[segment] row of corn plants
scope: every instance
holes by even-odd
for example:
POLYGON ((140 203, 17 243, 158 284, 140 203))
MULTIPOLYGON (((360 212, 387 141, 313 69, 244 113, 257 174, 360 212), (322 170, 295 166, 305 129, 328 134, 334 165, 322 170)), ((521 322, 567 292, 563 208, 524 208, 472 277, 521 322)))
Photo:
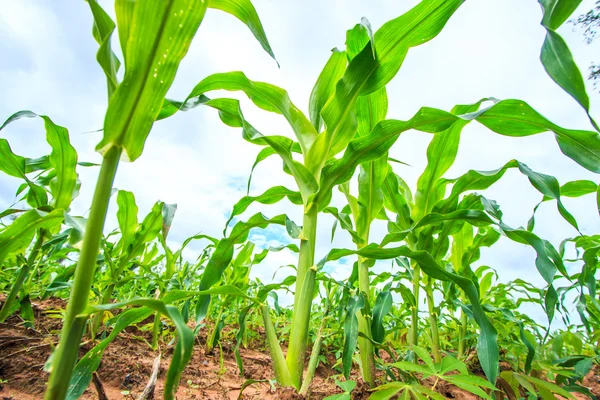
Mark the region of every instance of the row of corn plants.
MULTIPOLYGON (((600 189, 595 181, 581 180, 564 183, 513 159, 491 171, 470 170, 459 177, 446 177, 456 158, 463 128, 474 121, 498 134, 516 138, 552 131, 562 153, 587 171, 600 173, 600 139, 583 80, 566 43, 556 31, 576 8, 580 1, 542 0, 542 24, 547 33, 539 58, 550 77, 584 108, 593 130, 573 130, 556 125, 522 100, 485 98, 446 111, 423 106, 410 120, 389 119, 386 85, 398 74, 410 49, 435 39, 465 0, 426 0, 374 31, 366 18, 346 32, 346 49, 333 49, 310 94, 307 115, 293 104, 285 89, 249 78, 242 72, 215 73, 201 80, 183 102, 164 98, 208 8, 223 10, 245 23, 267 53, 275 58, 255 9, 248 0, 115 1, 116 24, 95 0, 88 1, 94 19, 93 34, 99 46, 97 60, 106 76, 108 100, 102 139, 96 148, 102 155, 101 165, 80 161, 66 130, 46 116, 27 111, 16 112, 0 127, 0 131, 21 118, 42 118, 51 154, 34 160, 13 153, 7 140, 0 138, 1 171, 21 181, 15 204, 1 213, 0 254, 6 298, 0 310, 0 322, 19 310, 21 318, 34 325, 31 297, 67 296, 68 300, 58 346, 45 366, 50 373, 45 399, 78 398, 88 386, 106 348, 122 330, 152 316, 150 349, 161 353, 175 334, 173 353, 165 379, 165 398, 172 399, 202 327, 208 328, 204 351, 211 354, 227 336, 234 341, 239 373, 244 371, 240 349, 248 344, 249 326, 263 326, 277 384, 308 395, 317 366, 333 353, 337 362, 330 366, 347 379, 358 364, 362 380, 374 389, 371 399, 440 397, 422 381, 429 377, 454 384, 481 397, 570 396, 569 391, 588 393, 581 380, 598 360, 600 321, 596 274, 600 244, 597 235, 583 233, 562 200, 567 197, 597 196, 600 210, 600 189), (270 156, 278 156, 297 187, 275 186, 258 195, 247 194, 234 205, 221 239, 198 233, 175 250, 166 243, 177 206, 158 201, 140 223, 134 193, 112 189, 120 160, 133 161, 140 157, 154 122, 200 106, 214 108, 225 125, 242 129, 242 139, 261 147, 251 171, 270 156), (505 239, 531 247, 536 255, 534 266, 546 283, 542 289, 520 280, 502 284, 495 268, 477 264, 482 251, 505 239), (541 196, 525 228, 506 225, 499 204, 484 193, 510 170, 518 171, 541 196), (409 129, 431 135, 425 167, 413 189, 402 179, 403 164, 387 155, 409 129), (245 118, 238 99, 208 96, 216 89, 243 93, 260 109, 282 115, 290 125, 295 137, 262 134, 245 118), (572 235, 557 247, 535 234, 535 211, 546 201, 556 204, 558 215, 572 227, 572 235), (251 278, 251 269, 277 250, 298 254, 292 274, 275 284, 251 278), (88 217, 71 215, 70 206, 79 190, 78 168, 100 167, 100 171, 88 217), (332 234, 347 235, 354 246, 316 255, 319 220, 326 214, 336 221, 332 234), (239 219, 252 203, 273 204, 285 199, 303 210, 303 221, 297 224, 284 214, 269 218, 260 212, 245 220, 239 219), (290 240, 278 247, 259 247, 249 239, 254 229, 268 229, 273 225, 284 226, 290 240), (340 282, 327 273, 328 262, 355 256, 351 277, 340 282), (543 326, 519 310, 524 301, 542 307, 549 322, 543 326), (104 225, 111 196, 116 200, 118 229, 105 233, 104 225), (387 223, 387 233, 380 243, 371 243, 371 228, 376 219, 387 223), (198 260, 185 259, 183 250, 195 240, 205 245, 198 260), (96 345, 79 360, 78 355, 84 334, 96 345), (281 308, 278 296, 293 292, 293 305, 281 308), (112 50, 115 28, 123 57, 121 62, 112 50), (569 302, 574 298, 580 324, 572 321, 569 302), (550 324, 559 317, 568 329, 553 331, 550 324), (500 358, 510 361, 513 370, 499 372, 500 358), (336 207, 332 201, 336 188, 342 200, 336 207), (374 273, 374 268, 392 265, 385 273, 374 273), (487 379, 468 373, 480 368, 487 379), (573 274, 572 262, 582 269, 573 274)), ((340 387, 350 396, 353 386, 342 382, 340 387)))

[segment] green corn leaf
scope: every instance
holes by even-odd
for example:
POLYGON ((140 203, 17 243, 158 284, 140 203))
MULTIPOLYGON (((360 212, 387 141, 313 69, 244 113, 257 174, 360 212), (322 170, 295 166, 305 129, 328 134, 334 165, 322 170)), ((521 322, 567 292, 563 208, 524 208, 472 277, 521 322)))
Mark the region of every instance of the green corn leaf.
POLYGON ((104 124, 104 137, 98 145, 97 150, 104 153, 114 146, 122 147, 128 160, 133 161, 141 155, 145 141, 160 111, 165 96, 173 81, 180 62, 187 52, 189 46, 205 14, 207 3, 201 0, 174 0, 162 2, 134 2, 119 0, 116 7, 119 30, 119 36, 125 60, 125 75, 123 81, 111 96, 104 124))
POLYGON ((56 209, 49 213, 33 210, 28 211, 20 216, 13 222, 5 228, 0 231, 0 265, 7 258, 13 255, 24 251, 33 239, 37 229, 46 229, 50 230, 60 226, 64 218, 64 210, 60 209, 56 209))
POLYGON ((94 19, 93 35, 99 46, 96 58, 106 76, 109 96, 113 93, 118 85, 117 73, 120 67, 120 62, 112 50, 111 45, 111 38, 115 28, 115 23, 105 11, 101 7, 96 0, 87 0, 94 19))
POLYGON ((453 265, 455 271, 461 275, 464 275, 463 272, 464 265, 463 260, 464 260, 464 256, 467 252, 469 248, 473 243, 473 229, 472 225, 468 224, 464 224, 460 231, 453 234, 452 237, 452 245, 451 249, 450 260, 453 265))
POLYGON ((271 147, 266 147, 261 150, 257 155, 255 161, 252 166, 248 177, 247 186, 247 190, 246 195, 249 196, 252 179, 254 170, 258 165, 260 163, 269 157, 278 153, 271 147))
POLYGON ((382 191, 384 198, 384 207, 389 210, 397 214, 397 222, 402 229, 408 229, 412 224, 411 212, 412 202, 412 194, 408 186, 401 177, 394 173, 391 165, 388 165, 388 174, 382 186, 382 191))
POLYGON ((118 32, 120 47, 124 57, 124 62, 127 67, 128 59, 127 55, 128 51, 128 42, 130 37, 136 6, 136 2, 127 0, 115 0, 115 8, 118 28, 118 32))
POLYGON ((50 182, 50 189, 53 199, 52 205, 58 209, 68 210, 71 204, 75 191, 76 193, 77 177, 76 169, 77 163, 77 153, 70 142, 68 131, 64 128, 54 124, 50 118, 46 116, 42 116, 45 125, 47 142, 51 146, 52 150, 49 160, 55 172, 55 176, 50 182))
POLYGON ((26 179, 25 172, 26 174, 26 159, 23 157, 15 154, 12 150, 9 143, 6 139, 0 138, 0 170, 6 174, 13 177, 26 179))
MULTIPOLYGON (((383 207, 383 198, 382 185, 388 173, 387 153, 381 157, 369 162, 361 164, 358 179, 358 193, 357 214, 354 215, 358 232, 361 237, 368 239, 371 222, 379 215, 383 207)), ((376 91, 361 97, 357 101, 356 106, 356 110, 358 125, 357 136, 365 136, 369 134, 378 123, 385 119, 387 113, 388 103, 387 94, 384 87, 376 91)))
POLYGON ((528 177, 531 184, 541 193, 547 198, 556 199, 558 210, 565 220, 572 225, 575 229, 579 230, 577 222, 570 212, 569 213, 561 200, 561 189, 557 179, 552 176, 532 171, 529 167, 522 163, 518 163, 518 167, 521 172, 528 177))
POLYGON ((206 295, 212 295, 233 296, 243 298, 251 301, 254 303, 259 303, 259 299, 255 297, 249 296, 246 292, 235 286, 231 285, 223 285, 201 291, 181 290, 169 290, 161 300, 165 303, 169 303, 169 304, 195 297, 206 295))
POLYGON ((250 305, 243 308, 240 312, 238 316, 238 324, 239 328, 236 334, 236 344, 234 352, 235 352, 236 363, 239 370, 240 376, 244 376, 243 360, 240 353, 239 349, 242 343, 245 334, 246 326, 246 318, 249 312, 254 305, 250 305))
MULTIPOLYGON (((147 243, 149 243, 157 237, 163 226, 162 211, 164 203, 158 201, 144 219, 131 239, 131 227, 130 225, 126 227, 130 241, 122 254, 120 261, 122 268, 128 262, 134 258, 140 256, 143 252, 147 243)), ((130 223, 132 221, 127 219, 126 223, 130 223)), ((128 219, 133 217, 127 216, 128 219)), ((124 215, 122 219, 126 219, 124 215)))
POLYGON ((287 232, 289 236, 295 239, 299 239, 301 234, 302 234, 302 227, 300 227, 293 221, 286 216, 285 221, 285 227, 287 232))
POLYGON ((423 108, 408 121, 386 120, 379 122, 369 134, 350 141, 342 157, 329 163, 323 168, 319 191, 314 197, 313 201, 321 206, 325 205, 329 200, 333 186, 346 182, 351 178, 356 168, 360 164, 374 160, 383 156, 396 141, 400 134, 410 129, 414 129, 432 133, 444 131, 456 121, 456 117, 443 111, 429 108, 423 108))
POLYGON ((309 112, 310 120, 317 133, 321 129, 323 122, 321 115, 321 111, 334 92, 336 83, 342 76, 345 70, 347 64, 346 53, 335 48, 326 64, 318 77, 312 90, 309 101, 309 112))
POLYGON ((208 239, 211 243, 211 246, 215 246, 218 244, 219 240, 215 238, 208 235, 202 234, 197 234, 195 235, 185 239, 181 246, 174 254, 174 258, 175 260, 179 260, 180 259, 184 249, 193 241, 196 240, 208 239))
MULTIPOLYGON (((565 183, 565 184, 560 187, 560 192, 561 196, 566 197, 570 197, 574 198, 583 196, 589 194, 596 193, 598 186, 595 182, 587 180, 578 180, 565 183)), ((533 231, 535 224, 535 214, 538 208, 542 203, 553 199, 553 197, 547 196, 544 195, 541 201, 535 206, 531 217, 528 222, 527 227, 527 231, 533 231)))
POLYGON ((27 179, 26 182, 28 182, 22 186, 28 186, 29 190, 24 197, 26 200, 28 205, 33 208, 39 208, 44 207, 48 205, 48 194, 45 188, 39 185, 38 185, 27 179))
POLYGON ((296 282, 296 276, 291 275, 287 277, 280 283, 273 283, 262 286, 259 290, 257 294, 257 298, 262 302, 266 301, 268 295, 274 290, 278 290, 282 288, 288 288, 296 282))
POLYGON ((567 44, 561 36, 553 30, 547 29, 547 33, 543 44, 540 58, 545 69, 549 76, 581 105, 587 113, 591 121, 596 128, 597 126, 589 113, 590 104, 588 95, 586 91, 584 79, 575 62, 567 44))
POLYGON ((352 365, 352 360, 358 341, 359 328, 356 313, 365 307, 365 300, 362 293, 357 296, 353 296, 348 299, 348 303, 346 315, 344 323, 344 343, 342 356, 343 366, 343 373, 347 380, 349 377, 352 365))
MULTIPOLYGON (((516 229, 509 227, 500 220, 498 226, 504 235, 515 242, 529 245, 535 250, 536 254, 535 264, 537 269, 540 274, 548 284, 545 296, 545 310, 550 324, 553 320, 555 308, 558 301, 558 296, 553 286, 556 272, 560 271, 565 277, 570 278, 560 256, 551 243, 541 239, 531 232, 520 228, 516 229)), ((489 213, 498 215, 495 205, 480 195, 480 197, 485 209, 489 213)))
POLYGON ((338 221, 341 227, 349 233, 352 237, 353 241, 357 244, 364 244, 365 240, 354 230, 350 216, 348 213, 349 210, 343 210, 340 212, 334 207, 331 206, 324 209, 322 212, 330 214, 338 221))
MULTIPOLYGON (((233 258, 233 251, 236 244, 242 243, 247 239, 250 229, 255 228, 264 228, 271 224, 285 225, 287 217, 284 215, 279 215, 270 219, 266 217, 261 213, 253 215, 247 222, 240 221, 236 224, 228 237, 220 240, 202 275, 200 282, 199 289, 201 291, 209 289, 220 280, 223 273, 233 258)), ((210 296, 204 295, 198 298, 196 310, 196 320, 198 324, 205 317, 210 301, 210 296)))
POLYGON ((23 209, 14 209, 10 208, 0 212, 0 220, 5 217, 11 215, 28 211, 29 210, 23 209))
POLYGON ((600 215, 600 186, 599 184, 596 193, 596 199, 597 207, 599 215, 600 215))
POLYGON ((528 375, 531 371, 532 367, 532 363, 536 352, 534 344, 531 342, 527 336, 524 325, 522 320, 516 318, 511 310, 505 308, 500 310, 504 315, 505 317, 519 326, 519 335, 521 340, 527 349, 527 354, 525 364, 525 371, 528 375))
MULTIPOLYGON (((467 123, 465 120, 464 122, 454 124, 446 130, 435 135, 427 149, 427 158, 428 162, 417 183, 417 190, 415 194, 415 204, 412 210, 412 219, 419 220, 426 214, 430 213, 434 204, 444 196, 443 190, 439 190, 436 184, 439 178, 451 167, 455 160, 457 154, 462 130, 467 123)), ((477 111, 481 105, 487 99, 483 99, 472 105, 461 105, 455 106, 452 110, 452 114, 457 115, 467 114, 477 111)))
POLYGON ((388 173, 388 165, 386 157, 384 156, 360 166, 360 172, 358 175, 358 215, 355 215, 357 232, 365 239, 368 235, 371 223, 378 217, 383 208, 383 193, 381 187, 388 173))
POLYGON ((239 200, 234 206, 230 216, 226 223, 226 228, 234 218, 244 212, 252 203, 257 202, 263 204, 273 204, 278 202, 284 198, 286 198, 295 205, 302 205, 302 199, 300 193, 288 189, 282 186, 276 186, 268 189, 262 194, 258 196, 246 196, 239 200))
MULTIPOLYGON (((211 107, 219 111, 219 115, 222 121, 227 125, 233 127, 243 127, 242 134, 243 138, 251 143, 263 146, 270 146, 282 159, 287 169, 295 179, 302 194, 305 198, 317 191, 318 185, 313 175, 304 165, 293 159, 292 152, 298 152, 299 144, 284 136, 265 136, 254 128, 243 116, 238 100, 225 98, 209 99, 203 96, 204 100, 182 108, 183 110, 190 109, 199 105, 203 105, 211 107)), ((166 116, 171 115, 172 109, 178 110, 169 105, 174 102, 168 99, 163 107, 166 116)), ((273 153, 269 151, 266 153, 260 153, 252 169, 261 161, 273 153)))
POLYGON ((490 107, 472 114, 462 115, 461 118, 476 120, 493 131, 502 135, 519 137, 532 135, 551 130, 554 134, 560 149, 563 153, 583 167, 595 173, 600 173, 600 135, 596 132, 580 130, 572 130, 561 127, 549 121, 525 102, 518 100, 503 100, 490 107))
MULTIPOLYGON (((77 152, 71 144, 67 129, 56 124, 48 117, 25 110, 14 113, 0 126, 0 131, 9 124, 22 118, 32 118, 39 117, 44 120, 46 135, 46 140, 52 149, 50 156, 46 159, 36 161, 42 161, 43 165, 34 166, 35 160, 26 159, 13 153, 6 139, 0 139, 0 153, 2 157, 0 164, 0 170, 12 176, 25 179, 31 190, 30 193, 35 193, 40 191, 36 184, 28 180, 25 174, 41 168, 54 168, 54 175, 48 184, 53 198, 51 206, 60 209, 68 210, 75 194, 77 193, 77 152)), ((46 201, 35 201, 39 205, 46 204, 46 201)), ((39 197, 39 193, 35 196, 39 197)))
POLYGON ((186 102, 165 98, 162 105, 161 110, 156 120, 161 120, 172 116, 180 111, 188 111, 205 104, 211 100, 207 96, 201 95, 186 102))
POLYGON ((28 110, 23 110, 21 111, 15 112, 15 113, 8 117, 6 121, 0 126, 0 131, 6 127, 8 125, 13 122, 22 118, 33 118, 38 117, 38 114, 28 110))
MULTIPOLYGON (((44 156, 34 159, 26 159, 26 173, 29 173, 39 171, 44 171, 48 170, 52 167, 50 163, 49 156, 44 156)), ((79 162, 78 165, 82 165, 79 162)))
POLYGON ((417 229, 433 225, 438 225, 445 222, 454 221, 463 221, 475 226, 487 226, 496 222, 484 212, 480 210, 466 209, 461 209, 446 214, 432 213, 425 216, 416 224, 409 229, 402 231, 388 233, 382 241, 382 245, 386 245, 393 242, 398 242, 404 240, 408 234, 417 229))
POLYGON ((357 136, 361 137, 369 134, 374 127, 380 122, 384 120, 387 114, 388 106, 388 99, 385 87, 367 95, 359 97, 356 104, 357 130, 357 136))
POLYGON ((433 257, 426 251, 412 251, 406 246, 391 248, 383 248, 375 244, 371 244, 359 250, 337 249, 332 250, 318 264, 320 268, 328 261, 355 254, 364 257, 378 260, 385 259, 391 259, 399 257, 408 257, 417 262, 425 273, 435 279, 455 283, 464 291, 472 306, 473 316, 480 328, 480 335, 478 341, 477 350, 481 365, 489 381, 493 383, 497 380, 498 373, 499 351, 497 340, 497 332, 485 314, 480 302, 479 291, 473 282, 469 279, 448 271, 437 263, 433 257))
POLYGON ((166 375, 164 390, 164 396, 166 400, 173 400, 178 386, 181 375, 191 357, 194 343, 194 335, 191 329, 185 323, 177 307, 171 305, 167 305, 164 301, 153 299, 147 299, 141 298, 118 303, 99 305, 88 307, 87 313, 102 311, 106 311, 127 306, 139 305, 158 312, 168 317, 176 327, 178 339, 177 343, 173 352, 172 359, 166 375))
POLYGON ((110 334, 102 341, 87 352, 79 361, 75 367, 72 374, 66 399, 71 400, 79 399, 83 393, 88 387, 92 379, 92 375, 99 367, 105 349, 118 335, 122 331, 126 328, 141 321, 149 316, 153 313, 152 309, 145 307, 140 307, 128 310, 120 314, 110 334))
MULTIPOLYGON (((253 173, 258 164, 268 158, 269 156, 277 154, 276 150, 271 147, 266 147, 259 152, 253 164, 248 178, 247 189, 247 195, 249 195, 250 188, 252 179, 253 173)), ((297 153, 301 152, 298 142, 293 142, 291 149, 292 152, 297 153)), ((289 172, 289 167, 288 170, 289 172)))
POLYGON ((87 219, 82 217, 74 217, 69 214, 65 214, 65 224, 71 227, 69 230, 69 243, 72 245, 79 243, 83 238, 85 232, 85 228, 87 224, 87 219))
MULTIPOLYGON (((571 181, 566 183, 561 186, 560 191, 561 195, 567 197, 571 197, 573 198, 578 197, 596 192, 598 186, 595 182, 588 180, 579 180, 575 181, 571 181)), ((544 202, 550 199, 549 197, 544 197, 544 202)))
POLYGON ((383 319, 384 319, 391 309, 393 301, 390 291, 384 290, 378 294, 372 312, 373 316, 371 326, 371 333, 374 341, 379 343, 383 343, 386 335, 385 330, 383 323, 383 319))
POLYGON ((348 60, 350 61, 356 57, 365 47, 369 42, 373 53, 373 59, 376 59, 374 36, 370 23, 364 16, 361 21, 361 23, 357 24, 351 29, 346 32, 346 52, 348 60))
POLYGON ((576 9, 582 1, 580 0, 538 0, 544 12, 542 23, 547 28, 554 30, 558 29, 569 17, 576 9))
POLYGON ((122 250, 127 249, 129 245, 133 240, 138 224, 138 208, 136 203, 134 193, 127 191, 119 190, 117 194, 117 203, 118 207, 117 214, 117 219, 121 235, 122 250))
POLYGON ((34 313, 29 294, 24 294, 19 299, 19 304, 20 310, 19 308, 20 317, 24 322, 24 326, 29 329, 35 329, 34 322, 34 313))
POLYGON ((265 33, 258 15, 252 3, 248 0, 208 0, 208 7, 226 12, 236 17, 247 26, 261 45, 264 50, 277 62, 276 58, 272 50, 265 33))
MULTIPOLYGON (((577 229, 578 227, 576 220, 568 211, 562 202, 561 198, 562 194, 560 185, 555 177, 539 173, 531 170, 527 165, 516 160, 511 160, 502 167, 496 170, 488 171, 479 171, 471 170, 458 178, 451 180, 454 184, 450 196, 446 199, 436 204, 436 208, 440 209, 444 209, 455 202, 460 194, 472 190, 483 190, 488 188, 502 177, 509 168, 517 168, 523 175, 527 176, 532 186, 544 196, 544 199, 555 199, 557 202, 557 207, 559 212, 564 219, 577 229)), ((580 182, 567 186, 567 193, 572 197, 585 194, 587 190, 590 190, 590 184, 580 182)))
POLYGON ((292 128, 301 147, 304 154, 314 141, 316 136, 316 132, 313 126, 303 113, 292 103, 287 92, 279 87, 265 83, 252 81, 246 77, 244 73, 240 72, 230 72, 210 75, 198 83, 186 99, 184 104, 191 102, 210 91, 217 90, 240 91, 244 92, 255 105, 264 110, 278 113, 284 116, 292 128))
POLYGON ((401 295, 404 302, 410 307, 415 307, 416 303, 414 295, 410 289, 401 283, 399 283, 397 289, 394 289, 394 291, 399 291, 401 295))
POLYGON ((319 170, 325 161, 345 148, 354 135, 357 125, 354 107, 359 96, 366 95, 384 87, 397 73, 409 49, 422 44, 434 38, 441 30, 449 18, 463 2, 463 0, 433 0, 422 2, 403 15, 384 24, 374 35, 375 51, 368 45, 350 62, 343 76, 337 83, 335 94, 323 109, 321 113, 327 129, 318 139, 307 155, 306 164, 312 171, 319 170), (375 60, 372 53, 376 54, 375 60))
POLYGON ((252 143, 260 145, 267 145, 274 149, 283 161, 285 166, 289 172, 294 178, 304 198, 305 198, 317 191, 318 185, 312 173, 301 163, 293 159, 292 153, 298 144, 287 137, 281 136, 264 136, 248 123, 243 116, 238 100, 228 99, 212 99, 205 104, 218 110, 222 121, 228 125, 234 127, 243 127, 243 138, 252 143))
MULTIPOLYGON (((580 180, 578 181, 572 181, 566 183, 560 187, 560 192, 561 196, 566 197, 580 197, 589 194, 595 193, 599 186, 594 182, 586 180, 580 180)), ((535 214, 538 208, 543 202, 548 201, 554 198, 549 196, 544 196, 540 202, 533 208, 533 213, 531 217, 527 223, 527 230, 531 232, 535 225, 535 214)))
POLYGON ((588 95, 585 88, 584 80, 568 46, 564 40, 556 31, 568 18, 581 2, 581 0, 538 0, 542 7, 544 15, 541 23, 546 29, 546 35, 541 52, 540 59, 547 73, 557 84, 577 101, 586 112, 592 124, 596 130, 600 130, 590 114, 590 104, 588 95))
MULTIPOLYGON (((541 239, 533 233, 523 229, 515 229, 508 226, 502 222, 496 205, 482 196, 478 196, 487 213, 496 217, 500 220, 496 222, 480 211, 474 210, 460 210, 447 214, 432 214, 418 224, 424 225, 445 220, 454 220, 461 219, 467 222, 479 221, 485 224, 494 223, 506 237, 516 242, 530 245, 537 252, 536 266, 543 278, 550 284, 553 282, 555 273, 559 270, 565 277, 569 277, 563 263, 558 254, 551 244, 541 239)), ((393 241, 402 240, 402 233, 393 233, 384 239, 384 245, 393 241)))

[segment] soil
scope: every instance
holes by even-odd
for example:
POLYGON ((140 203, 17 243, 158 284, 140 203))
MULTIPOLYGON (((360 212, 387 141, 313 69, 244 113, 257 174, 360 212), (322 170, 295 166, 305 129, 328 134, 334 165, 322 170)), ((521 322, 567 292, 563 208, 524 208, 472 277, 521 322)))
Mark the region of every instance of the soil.
MULTIPOLYGON (((234 344, 226 340, 222 340, 223 360, 223 369, 220 364, 219 349, 208 355, 204 351, 207 332, 204 328, 200 333, 190 362, 183 373, 177 393, 177 399, 258 399, 265 400, 298 398, 294 391, 280 388, 273 391, 267 380, 272 379, 271 361, 263 339, 251 342, 248 349, 241 348, 240 352, 244 363, 244 376, 240 376, 234 354, 234 344), (266 380, 247 386, 240 397, 241 387, 248 379, 266 380)), ((62 323, 61 314, 56 310, 64 310, 65 302, 59 298, 32 302, 35 316, 35 329, 27 329, 19 315, 14 315, 0 325, 0 400, 42 400, 48 375, 43 369, 45 363, 57 341, 62 323)), ((130 326, 116 338, 106 349, 97 373, 108 399, 136 399, 144 389, 151 375, 154 360, 157 355, 142 338, 149 342, 151 338, 148 332, 142 332, 130 326)), ((310 398, 321 399, 329 395, 342 392, 329 377, 339 373, 322 365, 316 371, 310 398)), ((164 378, 170 362, 172 347, 162 355, 160 370, 155 392, 155 399, 163 398, 164 378)), ((99 399, 95 387, 92 383, 80 399, 99 399)), ((91 348, 92 344, 83 344, 80 356, 91 348)))
MULTIPOLYGON (((177 395, 178 400, 197 399, 250 399, 271 400, 304 399, 292 390, 279 388, 273 390, 268 382, 272 377, 271 360, 262 338, 249 343, 248 349, 240 348, 244 366, 244 376, 240 376, 233 350, 235 345, 226 339, 222 339, 223 360, 222 368, 218 349, 211 354, 205 354, 205 340, 207 333, 203 328, 200 333, 190 362, 182 375, 177 395), (241 394, 243 385, 248 379, 265 380, 247 386, 241 394)), ((65 302, 59 298, 32 302, 35 315, 35 329, 26 328, 21 318, 16 314, 0 325, 0 400, 42 400, 48 375, 43 369, 45 363, 57 341, 61 325, 61 314, 56 310, 64 310, 65 302)), ((143 339, 150 341, 149 333, 140 331, 134 327, 129 327, 114 340, 105 351, 97 375, 109 400, 136 399, 144 389, 151 375, 154 360, 157 355, 143 339)), ((335 384, 332 376, 340 374, 329 366, 335 364, 335 358, 327 353, 328 365, 321 364, 317 370, 308 399, 318 400, 342 391, 335 384)), ((454 386, 440 382, 435 389, 445 397, 464 400, 473 400, 477 397, 454 386)), ((162 355, 158 379, 155 391, 155 399, 163 398, 164 378, 169 365, 172 349, 166 349, 162 355)), ((368 399, 370 392, 368 386, 355 375, 350 378, 358 382, 357 388, 352 393, 354 399, 368 399)), ((599 370, 594 370, 583 383, 596 394, 600 395, 599 370)), ((92 383, 81 398, 87 400, 100 398, 92 383)), ((93 346, 89 343, 82 346, 81 356, 93 346)))

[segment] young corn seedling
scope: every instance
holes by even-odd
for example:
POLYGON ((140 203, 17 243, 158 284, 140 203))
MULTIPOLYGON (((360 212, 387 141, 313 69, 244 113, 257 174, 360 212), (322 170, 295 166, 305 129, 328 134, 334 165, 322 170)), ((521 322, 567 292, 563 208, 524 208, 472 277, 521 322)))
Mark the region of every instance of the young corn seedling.
POLYGON ((0 264, 7 258, 24 252, 35 236, 35 240, 26 260, 20 263, 19 270, 6 299, 0 310, 0 322, 4 322, 14 309, 14 303, 24 284, 28 279, 37 262, 44 255, 42 249, 45 242, 58 232, 73 199, 77 195, 79 185, 76 172, 77 162, 77 152, 71 144, 67 129, 57 125, 47 116, 40 116, 30 111, 21 111, 12 115, 0 127, 0 131, 11 123, 21 118, 39 117, 43 119, 46 132, 46 140, 52 149, 50 155, 35 159, 26 158, 13 153, 7 139, 0 139, 0 151, 4 160, 0 165, 0 171, 24 181, 16 196, 23 195, 22 200, 26 200, 29 211, 25 209, 8 209, 2 213, 2 217, 9 215, 20 215, 15 221, 0 233, 0 264), (35 172, 36 178, 30 178, 35 172))
MULTIPOLYGON (((497 231, 483 227, 478 228, 476 236, 472 225, 464 224, 460 230, 452 235, 452 243, 450 251, 449 259, 456 273, 463 276, 479 276, 482 267, 473 273, 470 266, 480 258, 480 251, 482 247, 491 247, 501 237, 497 231)), ((466 338, 468 326, 468 317, 465 310, 461 308, 460 321, 460 325, 458 339, 458 352, 459 356, 465 356, 467 348, 466 345, 466 338)), ((490 281, 494 273, 489 271, 481 281, 479 288, 482 297, 487 293, 485 282, 490 281)), ((462 304, 466 304, 467 299, 464 292, 460 292, 458 301, 462 304)))
MULTIPOLYGON (((117 203, 119 207, 117 215, 121 237, 119 241, 110 253, 104 251, 104 258, 107 265, 109 274, 106 281, 99 304, 108 304, 112 298, 116 287, 128 279, 125 272, 129 270, 132 263, 143 254, 148 244, 156 239, 160 231, 169 227, 169 222, 163 220, 163 212, 168 206, 158 201, 140 225, 137 221, 137 214, 138 210, 133 193, 121 190, 117 194, 117 203)), ((91 329, 91 335, 94 339, 102 320, 102 312, 95 316, 91 329)))

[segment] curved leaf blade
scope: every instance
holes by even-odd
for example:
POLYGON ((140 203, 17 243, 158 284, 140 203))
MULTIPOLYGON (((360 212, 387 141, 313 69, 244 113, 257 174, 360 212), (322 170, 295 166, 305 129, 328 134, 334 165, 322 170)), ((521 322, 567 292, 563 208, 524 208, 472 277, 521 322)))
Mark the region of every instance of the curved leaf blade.
POLYGON ((262 47, 277 63, 279 65, 271 47, 258 15, 251 1, 247 0, 208 0, 208 8, 217 9, 229 13, 238 19, 248 27, 262 47))
POLYGON ((136 2, 132 9, 117 7, 117 12, 133 12, 123 17, 128 21, 121 23, 119 16, 119 32, 125 58, 126 71, 123 81, 111 96, 104 124, 104 136, 96 149, 102 153, 115 146, 124 148, 124 157, 133 162, 141 155, 147 137, 160 111, 165 96, 173 81, 180 62, 186 54, 190 44, 205 14, 207 3, 202 0, 173 0, 162 2, 136 2))

